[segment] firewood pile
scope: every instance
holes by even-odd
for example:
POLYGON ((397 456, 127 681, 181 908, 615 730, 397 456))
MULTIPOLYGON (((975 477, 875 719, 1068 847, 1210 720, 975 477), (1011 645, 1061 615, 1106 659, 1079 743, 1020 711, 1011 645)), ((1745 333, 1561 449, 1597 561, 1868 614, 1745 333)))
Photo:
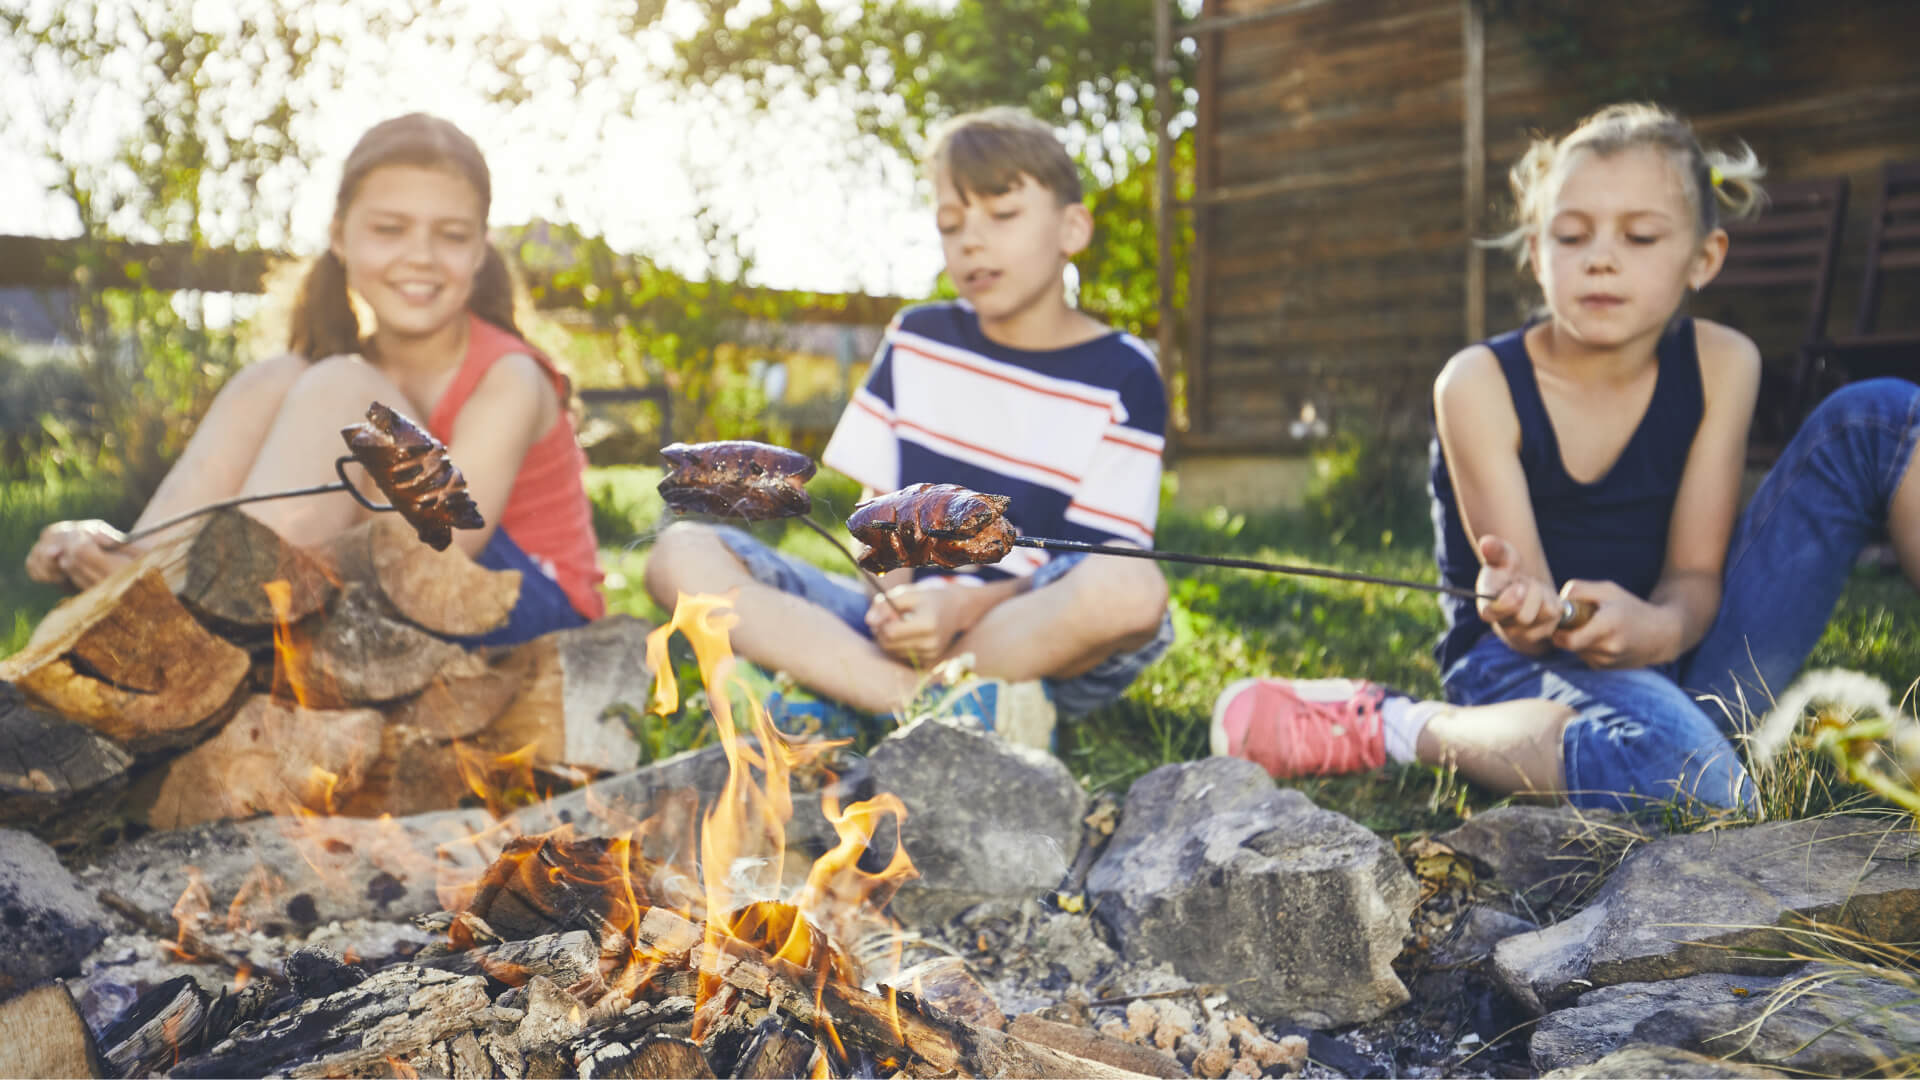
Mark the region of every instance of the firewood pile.
POLYGON ((160 830, 261 813, 406 814, 458 805, 488 770, 516 768, 552 789, 636 766, 640 748, 612 704, 645 704, 644 624, 621 616, 509 648, 469 649, 447 639, 480 635, 504 622, 518 594, 519 574, 481 569, 458 552, 435 552, 396 516, 379 516, 317 550, 297 549, 242 512, 227 509, 48 614, 25 649, 0 663, 0 820, 70 847, 114 814, 160 830))

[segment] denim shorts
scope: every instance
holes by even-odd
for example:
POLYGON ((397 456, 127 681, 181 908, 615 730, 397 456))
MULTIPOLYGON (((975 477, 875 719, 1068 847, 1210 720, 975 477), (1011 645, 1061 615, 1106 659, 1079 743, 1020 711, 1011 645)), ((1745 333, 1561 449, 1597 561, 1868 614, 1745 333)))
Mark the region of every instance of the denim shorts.
POLYGON ((496 528, 486 547, 474 560, 478 565, 495 571, 516 570, 521 572, 520 594, 505 624, 481 635, 448 639, 468 647, 517 644, 553 631, 584 626, 589 620, 576 610, 562 587, 501 528, 496 528))
POLYGON ((1895 378, 1849 384, 1829 396, 1806 418, 1737 521, 1727 556, 1721 606, 1710 629, 1689 656, 1658 668, 1596 671, 1566 652, 1535 658, 1519 655, 1489 632, 1442 675, 1449 701, 1466 706, 1537 697, 1562 702, 1578 714, 1566 729, 1563 747, 1570 800, 1577 806, 1619 809, 1682 796, 1724 807, 1757 805, 1753 787, 1733 747, 1747 718, 1761 713, 1788 687, 1823 632, 1861 548, 1884 533, 1891 498, 1912 464, 1920 434, 1920 386, 1895 378))
MULTIPOLYGON (((870 605, 870 593, 862 584, 777 551, 743 529, 723 525, 714 527, 727 547, 741 560, 756 581, 826 608, 861 635, 872 638, 865 617, 870 605)), ((1164 654, 1174 639, 1174 626, 1168 612, 1153 639, 1139 648, 1114 654, 1086 672, 1065 680, 1041 679, 1048 696, 1059 713, 1081 715, 1116 701, 1145 668, 1164 654)), ((1085 553, 1070 553, 1054 557, 1033 572, 1033 588, 1040 588, 1060 578, 1086 557, 1085 553)))

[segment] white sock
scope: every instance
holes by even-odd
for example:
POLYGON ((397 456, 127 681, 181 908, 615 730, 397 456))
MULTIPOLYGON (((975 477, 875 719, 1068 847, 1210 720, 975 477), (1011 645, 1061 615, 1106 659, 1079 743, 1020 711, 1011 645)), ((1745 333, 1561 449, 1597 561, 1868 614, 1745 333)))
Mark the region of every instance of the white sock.
POLYGON ((1446 706, 1444 702, 1417 700, 1391 693, 1382 702, 1381 709, 1384 743, 1387 756, 1394 762, 1405 764, 1415 761, 1418 736, 1430 720, 1446 706))

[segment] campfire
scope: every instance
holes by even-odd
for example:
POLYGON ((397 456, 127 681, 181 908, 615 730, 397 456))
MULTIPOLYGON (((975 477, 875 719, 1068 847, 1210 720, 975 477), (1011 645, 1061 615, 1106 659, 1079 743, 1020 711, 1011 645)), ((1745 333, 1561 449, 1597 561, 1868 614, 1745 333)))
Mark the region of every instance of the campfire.
MULTIPOLYGON (((1091 1075, 1118 1070, 1004 1033, 1006 1018, 958 959, 918 945, 884 913, 889 899, 916 871, 899 832, 907 810, 891 792, 842 802, 832 762, 840 742, 791 740, 775 730, 761 704, 735 691, 727 632, 737 620, 722 597, 690 596, 644 643, 658 713, 680 707, 667 641, 678 633, 692 646, 727 773, 705 808, 694 792, 666 793, 646 805, 611 805, 588 792, 594 836, 565 822, 533 832, 560 762, 537 743, 489 750, 487 718, 459 715, 485 696, 444 677, 396 708, 364 705, 366 676, 349 673, 321 627, 299 614, 296 582, 277 577, 264 587, 272 677, 205 743, 168 763, 151 804, 156 821, 188 823, 204 814, 268 810, 306 876, 347 890, 380 888, 368 871, 385 865, 389 881, 431 879, 443 910, 414 920, 432 938, 408 959, 370 972, 350 956, 303 948, 274 969, 217 942, 299 902, 264 853, 222 911, 197 869, 165 915, 108 892, 107 904, 167 939, 178 958, 228 968, 232 983, 216 993, 186 976, 150 990, 100 1037, 106 1075, 654 1076, 1091 1075), (347 817, 372 794, 419 782, 409 773, 425 752, 437 752, 489 814, 483 827, 428 848, 386 816, 347 817), (786 843, 796 788, 813 791, 837 842, 813 860, 792 858, 786 843), (208 747, 275 747, 257 758, 208 747)), ((473 658, 470 679, 515 667, 512 657, 473 658)))

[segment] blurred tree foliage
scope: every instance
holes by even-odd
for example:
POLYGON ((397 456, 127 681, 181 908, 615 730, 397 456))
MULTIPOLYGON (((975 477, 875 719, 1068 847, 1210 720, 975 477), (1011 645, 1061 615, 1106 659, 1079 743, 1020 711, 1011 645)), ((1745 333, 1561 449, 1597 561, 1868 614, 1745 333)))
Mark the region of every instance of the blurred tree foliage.
MULTIPOLYGON (((1098 225, 1091 249, 1078 260, 1083 307, 1130 331, 1150 335, 1156 319, 1157 257, 1154 217, 1153 0, 966 0, 953 4, 898 0, 842 5, 813 0, 771 0, 755 15, 734 0, 691 0, 702 22, 680 40, 675 77, 689 89, 744 93, 762 106, 795 89, 814 95, 832 92, 852 107, 860 127, 900 154, 917 160, 932 129, 952 115, 993 105, 1021 105, 1068 134, 1068 142, 1092 180, 1089 200, 1098 225)), ((1190 126, 1193 56, 1177 48, 1171 86, 1176 126, 1190 126)), ((1176 196, 1191 194, 1191 140, 1182 140, 1176 161, 1176 196)), ((1182 267, 1190 228, 1181 214, 1173 263, 1182 267)), ((1184 305, 1184 274, 1176 283, 1176 311, 1184 305)))
POLYGON ((284 244, 287 224, 260 212, 259 188, 306 172, 294 120, 304 101, 262 91, 273 84, 297 91, 344 56, 306 13, 263 2, 244 3, 210 23, 204 6, 131 0, 79 0, 55 5, 0 2, 0 53, 11 70, 28 73, 0 123, 16 147, 45 155, 48 187, 70 207, 78 233, 48 269, 52 279, 71 282, 69 313, 85 392, 78 395, 49 375, 22 385, 61 391, 57 400, 87 402, 84 423, 48 408, 42 440, 22 440, 16 450, 41 453, 40 470, 102 472, 124 484, 129 511, 142 504, 180 448, 207 399, 239 359, 235 332, 209 327, 204 295, 153 290, 140 263, 108 266, 117 240, 180 244, 202 253, 211 243, 251 249, 284 244), (106 286, 109 269, 132 286, 106 286), (91 152, 95 140, 111 140, 110 153, 91 152))

